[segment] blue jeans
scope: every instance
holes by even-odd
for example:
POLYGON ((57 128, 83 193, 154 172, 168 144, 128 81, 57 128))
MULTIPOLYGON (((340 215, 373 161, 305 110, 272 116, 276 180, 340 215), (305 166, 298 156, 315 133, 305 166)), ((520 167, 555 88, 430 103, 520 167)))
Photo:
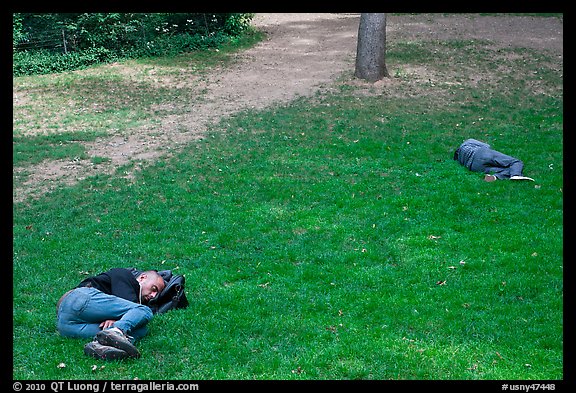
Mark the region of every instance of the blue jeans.
POLYGON ((146 324, 153 318, 152 310, 147 306, 132 302, 113 295, 109 295, 91 287, 81 287, 75 289, 64 298, 58 309, 57 328, 61 336, 79 338, 93 338, 102 328, 98 325, 106 320, 116 320, 113 326, 120 329, 137 340, 145 336, 147 332, 146 324))

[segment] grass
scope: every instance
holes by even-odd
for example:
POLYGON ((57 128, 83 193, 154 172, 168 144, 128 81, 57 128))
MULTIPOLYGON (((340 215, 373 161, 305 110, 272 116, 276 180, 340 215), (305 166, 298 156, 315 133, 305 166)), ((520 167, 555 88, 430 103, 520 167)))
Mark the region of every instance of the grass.
MULTIPOLYGON (((463 83, 419 87, 425 94, 403 96, 340 82, 340 92, 299 99, 289 105, 237 114, 214 126, 206 139, 188 145, 176 155, 141 170, 132 181, 118 176, 96 176, 13 207, 13 330, 13 379, 379 379, 550 380, 563 379, 563 233, 562 80, 548 59, 524 49, 520 61, 511 57, 481 90, 463 83), (175 269, 186 276, 191 307, 154 318, 149 335, 139 345, 144 357, 137 360, 102 364, 82 354, 83 341, 61 338, 55 330, 55 304, 62 293, 85 277, 116 266, 175 269), (451 160, 454 149, 468 136, 486 140, 497 149, 525 160, 525 174, 536 179, 536 183, 486 182, 451 160)), ((428 53, 445 50, 482 70, 491 68, 498 53, 464 40, 460 43, 424 43, 428 53)), ((389 69, 393 71, 419 62, 410 44, 390 46, 389 69)), ((431 68, 468 80, 465 71, 439 55, 431 68)), ((18 136, 18 145, 30 149, 39 142, 33 137, 18 136)), ((148 85, 134 101, 147 102, 156 91, 148 85)), ((62 150, 75 137, 64 133, 62 150)))

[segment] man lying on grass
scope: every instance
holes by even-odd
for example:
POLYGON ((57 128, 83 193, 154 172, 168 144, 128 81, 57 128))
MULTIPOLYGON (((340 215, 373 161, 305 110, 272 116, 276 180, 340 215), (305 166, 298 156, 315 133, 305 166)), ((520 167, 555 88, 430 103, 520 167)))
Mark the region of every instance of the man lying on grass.
POLYGON ((65 293, 60 299, 57 305, 57 328, 61 336, 79 338, 90 338, 94 340, 85 345, 84 352, 88 355, 100 359, 111 360, 129 358, 137 358, 141 355, 133 343, 147 334, 146 324, 153 318, 153 311, 146 305, 164 289, 166 284, 162 276, 153 270, 137 273, 131 269, 123 268, 113 268, 103 273, 85 279, 75 288, 65 293))
POLYGON ((454 159, 471 171, 485 173, 484 180, 490 182, 499 179, 522 180, 528 180, 535 181, 531 178, 523 176, 523 169, 524 165, 522 161, 492 149, 489 144, 473 139, 468 139, 462 143, 454 153, 454 159))

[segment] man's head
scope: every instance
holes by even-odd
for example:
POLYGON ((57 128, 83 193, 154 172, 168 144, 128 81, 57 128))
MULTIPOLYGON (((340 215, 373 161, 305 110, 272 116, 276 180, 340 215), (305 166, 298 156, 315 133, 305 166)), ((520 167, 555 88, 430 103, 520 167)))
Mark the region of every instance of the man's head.
POLYGON ((165 284, 164 280, 160 274, 153 270, 149 270, 142 273, 137 277, 137 281, 139 282, 141 290, 141 302, 147 303, 156 296, 165 288, 165 284))

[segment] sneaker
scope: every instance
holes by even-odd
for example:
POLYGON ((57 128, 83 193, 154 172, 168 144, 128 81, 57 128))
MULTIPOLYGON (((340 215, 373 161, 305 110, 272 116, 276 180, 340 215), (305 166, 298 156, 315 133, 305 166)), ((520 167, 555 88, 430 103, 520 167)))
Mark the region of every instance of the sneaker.
POLYGON ((119 360, 124 359, 130 357, 126 351, 113 347, 100 344, 98 341, 92 341, 85 345, 84 349, 84 353, 89 356, 99 359, 106 360, 119 360))
POLYGON ((492 182, 497 180, 496 176, 490 174, 486 174, 484 178, 485 181, 488 182, 492 182))
POLYGON ((535 180, 529 177, 523 176, 512 176, 511 175, 510 180, 526 180, 533 181, 535 180))
POLYGON ((128 336, 118 328, 111 328, 100 331, 96 335, 96 340, 102 345, 114 347, 120 349, 124 351, 131 357, 136 358, 140 358, 140 353, 137 348, 133 345, 131 341, 131 337, 128 336))

